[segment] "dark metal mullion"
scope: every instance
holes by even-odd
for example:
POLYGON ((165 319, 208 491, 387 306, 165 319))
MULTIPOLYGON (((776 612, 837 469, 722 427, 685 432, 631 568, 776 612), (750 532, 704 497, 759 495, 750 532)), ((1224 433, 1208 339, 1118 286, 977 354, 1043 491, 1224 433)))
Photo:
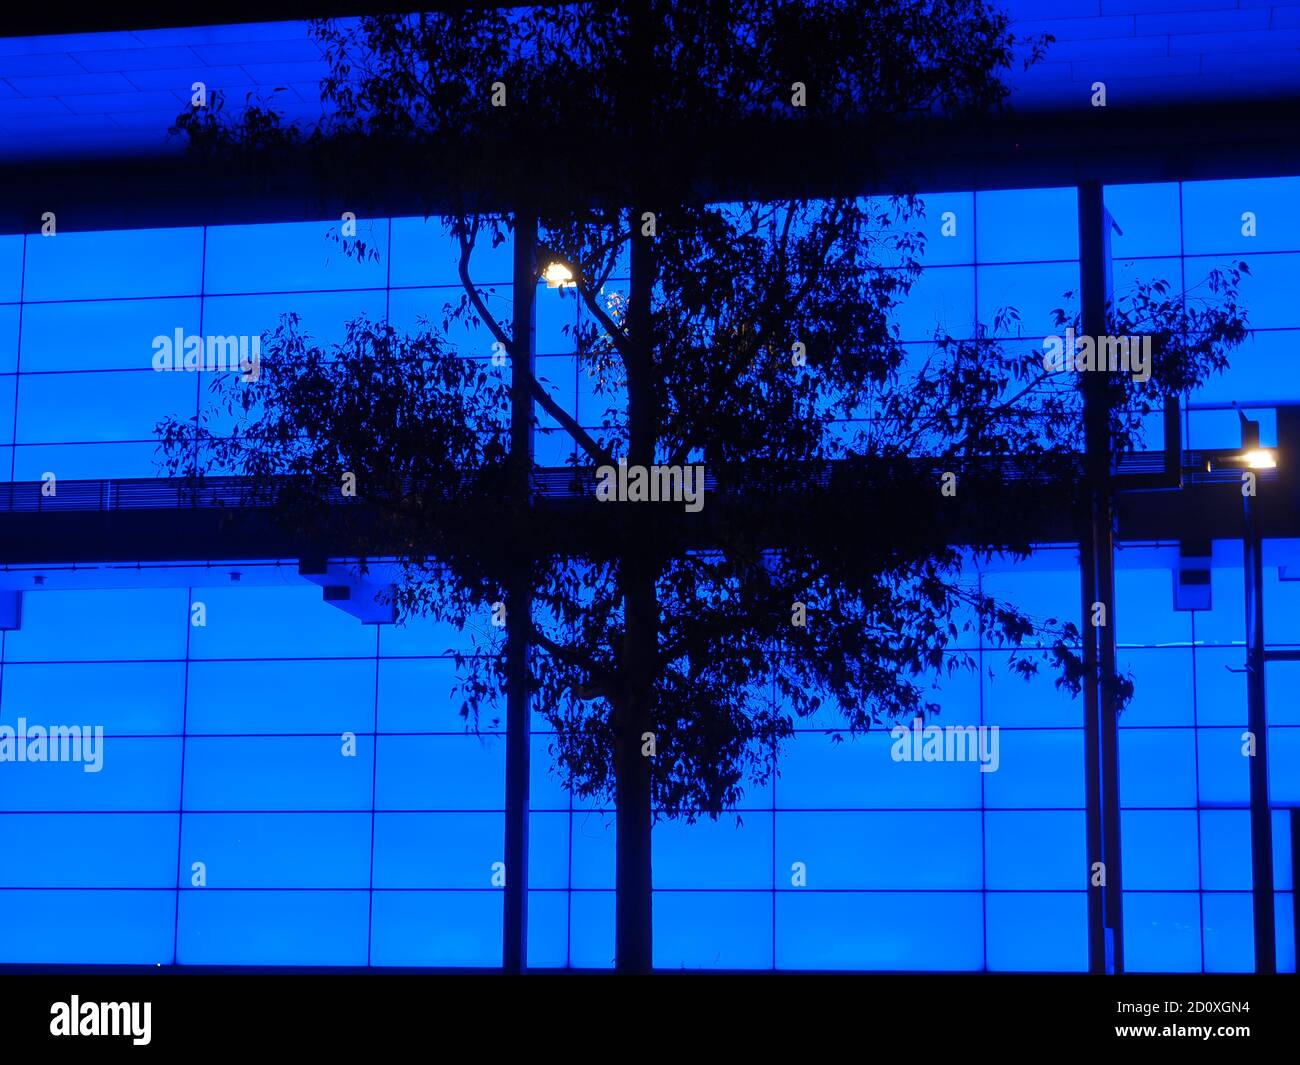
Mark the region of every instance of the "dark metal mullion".
MULTIPOLYGON (((1085 495, 1080 544, 1082 629, 1085 669, 1085 791, 1089 889, 1089 971, 1123 972, 1122 881, 1121 873, 1117 715, 1114 692, 1101 678, 1113 675, 1116 666, 1114 580, 1114 518, 1108 377, 1093 370, 1082 375, 1085 464, 1085 495), (1104 604, 1104 625, 1091 624, 1094 603, 1104 604), (1104 870, 1104 887, 1093 886, 1092 879, 1098 862, 1104 870)), ((1083 334, 1097 336, 1108 334, 1107 309, 1111 300, 1110 219, 1105 209, 1101 182, 1093 181, 1079 184, 1078 205, 1083 334)))
MULTIPOLYGON (((525 556, 516 561, 507 591, 506 640, 506 749, 505 834, 506 872, 503 921, 503 968, 509 973, 521 973, 527 969, 528 840, 530 751, 530 720, 528 691, 532 594, 532 577, 530 561, 525 556)), ((514 262, 510 444, 519 501, 527 502, 531 494, 531 474, 533 454, 531 381, 535 362, 535 318, 537 221, 532 212, 522 209, 516 213, 514 231, 514 262)))

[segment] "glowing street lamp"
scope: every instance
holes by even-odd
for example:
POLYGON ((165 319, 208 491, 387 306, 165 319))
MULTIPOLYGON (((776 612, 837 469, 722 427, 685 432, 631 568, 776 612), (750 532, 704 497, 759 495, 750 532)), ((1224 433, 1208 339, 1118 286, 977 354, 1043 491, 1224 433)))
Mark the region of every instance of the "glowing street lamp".
POLYGON ((1277 467, 1276 455, 1270 450, 1265 448, 1256 448, 1247 451, 1240 457, 1247 467, 1253 469, 1273 469, 1277 467))
POLYGON ((549 289, 574 287, 577 283, 573 271, 570 266, 559 260, 553 260, 545 266, 542 275, 549 289))

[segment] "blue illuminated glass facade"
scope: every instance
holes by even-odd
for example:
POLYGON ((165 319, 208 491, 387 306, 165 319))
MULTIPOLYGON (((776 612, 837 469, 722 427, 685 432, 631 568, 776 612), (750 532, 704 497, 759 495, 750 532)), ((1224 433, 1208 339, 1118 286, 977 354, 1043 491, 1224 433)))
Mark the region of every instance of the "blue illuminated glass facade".
MULTIPOLYGON (((102 772, 55 764, 0 765, 0 889, 13 915, 0 939, 0 962, 493 967, 501 964, 505 738, 490 714, 469 733, 450 693, 464 634, 430 625, 368 627, 326 603, 290 562, 97 572, 106 586, 58 567, 33 591, 30 568, 5 572, 6 587, 25 589, 21 626, 2 635, 0 722, 103 724, 107 738, 102 772), (190 624, 201 601, 207 624, 190 624)), ((1087 967, 1082 710, 1044 676, 1029 683, 1008 674, 1005 650, 965 646, 978 668, 943 679, 937 723, 998 725, 1001 765, 893 762, 887 732, 833 742, 834 715, 800 721, 774 782, 716 823, 658 825, 654 845, 656 966, 671 968, 1082 971, 1087 967)), ((14 480, 153 477, 156 422, 167 415, 192 416, 208 401, 209 374, 153 372, 151 340, 158 334, 263 334, 288 310, 326 342, 359 313, 409 329, 460 297, 453 250, 437 220, 398 218, 358 223, 379 259, 357 263, 326 237, 335 222, 0 237, 0 467, 14 480)), ((1126 949, 1131 970, 1236 971, 1252 967, 1246 765, 1239 750, 1245 715, 1241 550, 1215 544, 1211 610, 1173 609, 1177 544, 1125 544, 1118 557, 1116 619, 1122 664, 1133 670, 1138 695, 1121 724, 1126 949)), ((1214 262, 1245 257, 1253 269, 1245 293, 1254 332, 1229 373, 1190 399, 1206 403, 1300 401, 1300 379, 1281 370, 1300 321, 1286 286, 1300 259, 1300 225, 1286 209, 1300 180, 1110 187, 1117 287, 1142 274, 1192 286, 1214 262), (1257 237, 1240 236, 1245 211, 1257 215, 1257 237)), ((964 337, 1006 305, 1020 311, 1022 341, 1036 345, 1079 282, 1074 189, 947 193, 926 198, 927 271, 898 317, 902 339, 921 358, 938 328, 964 337)), ((530 825, 529 964, 542 968, 603 968, 613 964, 613 812, 575 803, 550 770, 547 733, 534 726, 530 825)), ((1300 717, 1287 698, 1292 663, 1269 665, 1279 967, 1294 970, 1285 806, 1300 804, 1300 717)), ((1040 617, 1077 615, 1080 582, 1074 548, 1045 548, 1024 564, 975 568, 984 589, 1040 617)), ((601 407, 571 355, 576 301, 539 289, 538 372, 583 425, 598 425, 601 407)), ((1300 646, 1300 585, 1294 544, 1274 542, 1266 555, 1266 631, 1272 647, 1300 646)), ((1183 434, 1188 447, 1236 445, 1232 411, 1189 410, 1183 434)), ((507 307, 512 258, 508 244, 475 257, 476 277, 507 307)), ((536 438, 539 464, 560 465, 572 449, 543 421, 536 438)), ((468 358, 490 357, 486 332, 460 329, 454 338, 468 358)))

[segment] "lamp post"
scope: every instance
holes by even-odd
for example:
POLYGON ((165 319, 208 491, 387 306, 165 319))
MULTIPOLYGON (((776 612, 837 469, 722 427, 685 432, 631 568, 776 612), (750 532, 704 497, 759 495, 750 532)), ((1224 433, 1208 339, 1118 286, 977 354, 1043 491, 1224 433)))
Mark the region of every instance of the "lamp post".
MULTIPOLYGON (((1248 477, 1243 473, 1243 564, 1246 622, 1246 670, 1248 723, 1248 740, 1253 743, 1249 765, 1250 826, 1255 972, 1269 974, 1276 972, 1276 950, 1273 854, 1268 772, 1268 746, 1265 681, 1266 656, 1264 631, 1262 537, 1256 491, 1258 480, 1253 473, 1248 477)), ((1258 422, 1241 415, 1242 453, 1231 462, 1250 471, 1277 468, 1274 452, 1260 447, 1258 422)))
POLYGON ((1268 751, 1265 675, 1266 663, 1271 660, 1297 660, 1300 656, 1295 651, 1266 651, 1264 630, 1262 536, 1257 471, 1278 469, 1277 453, 1260 445, 1260 422, 1248 418, 1239 410, 1242 446, 1237 454, 1215 455, 1207 464, 1207 468, 1224 467, 1242 469, 1243 530, 1242 537, 1246 635, 1247 729, 1245 739, 1249 744, 1249 808, 1255 972, 1265 974, 1276 973, 1275 893, 1268 751))

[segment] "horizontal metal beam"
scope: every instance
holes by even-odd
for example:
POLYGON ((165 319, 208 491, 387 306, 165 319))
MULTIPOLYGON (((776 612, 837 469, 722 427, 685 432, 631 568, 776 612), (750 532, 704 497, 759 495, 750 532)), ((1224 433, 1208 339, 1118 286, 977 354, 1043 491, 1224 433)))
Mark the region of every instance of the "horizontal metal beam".
MULTIPOLYGON (((349 521, 347 536, 324 527, 315 530, 310 542, 274 522, 266 508, 228 506, 178 506, 161 502, 152 506, 4 511, 0 494, 0 565, 259 559, 351 556, 357 553, 356 520, 349 521)), ((1128 493, 1117 497, 1118 537, 1130 541, 1176 541, 1193 532, 1199 540, 1240 539, 1240 480, 1189 481, 1181 490, 1128 493)), ((1000 520, 1009 534, 1036 544, 1073 544, 1078 538, 1069 507, 1044 506, 1041 487, 1029 483, 1000 490, 996 506, 982 507, 975 496, 942 532, 948 543, 963 544, 998 535, 1000 520)), ((643 521, 647 512, 632 504, 610 504, 557 492, 539 499, 535 548, 601 553, 602 544, 617 543, 621 521, 643 521)), ((892 494, 877 507, 869 496, 843 501, 834 521, 847 514, 854 527, 848 531, 819 529, 818 515, 802 513, 797 502, 787 501, 785 516, 773 525, 782 536, 855 535, 878 538, 905 534, 907 501, 892 494), (892 516, 883 523, 875 517, 882 512, 892 516)), ((698 534, 698 545, 706 547, 716 529, 744 519, 747 508, 782 507, 779 498, 747 499, 708 494, 702 514, 684 514, 649 503, 668 534, 685 538, 698 534)), ((1279 490, 1260 492, 1259 506, 1262 536, 1269 539, 1300 537, 1300 517, 1290 482, 1278 479, 1279 490)), ((486 502, 482 508, 448 505, 438 518, 453 537, 459 527, 468 546, 488 548, 483 539, 502 522, 498 504, 486 502)), ((371 558, 399 553, 376 536, 360 545, 371 558)), ((346 508, 364 517, 365 503, 346 508)), ((508 550, 509 530, 504 530, 500 550, 508 550)))
MULTIPOLYGON (((1118 183, 1280 176, 1300 173, 1300 141, 1289 133, 1300 126, 1300 101, 1275 100, 1266 108, 1245 104, 1011 113, 960 123, 928 120, 889 132, 849 126, 752 128, 694 138, 689 130, 664 144, 665 172, 679 175, 684 189, 697 198, 857 195, 901 190, 927 192, 1072 186, 1084 180, 1118 183)), ((618 188, 627 148, 588 140, 578 128, 562 143, 438 148, 439 166, 429 168, 430 148, 418 157, 358 144, 330 156, 283 153, 273 163, 251 168, 236 161, 216 168, 178 153, 159 157, 27 162, 0 167, 0 232, 38 232, 43 211, 56 211, 61 232, 337 218, 344 209, 368 217, 440 213, 473 202, 481 210, 506 210, 519 193, 581 195, 572 175, 581 174, 592 188, 618 188)))

